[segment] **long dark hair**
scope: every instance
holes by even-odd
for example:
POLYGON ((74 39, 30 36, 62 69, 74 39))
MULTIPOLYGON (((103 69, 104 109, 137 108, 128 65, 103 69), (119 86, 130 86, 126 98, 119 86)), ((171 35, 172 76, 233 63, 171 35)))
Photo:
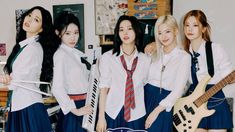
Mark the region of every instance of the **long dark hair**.
POLYGON ((116 53, 117 53, 117 57, 120 53, 120 47, 122 43, 121 39, 119 35, 120 23, 125 20, 131 21, 130 22, 131 24, 136 36, 135 40, 135 44, 137 48, 138 51, 141 52, 142 52, 142 48, 141 50, 143 40, 142 31, 141 31, 139 23, 136 17, 132 16, 129 16, 124 15, 120 16, 117 22, 116 26, 114 30, 114 41, 113 54, 116 53))
MULTIPOLYGON (((81 38, 81 34, 79 19, 72 13, 68 11, 63 11, 61 12, 60 12, 58 16, 55 18, 54 23, 55 28, 58 34, 57 35, 61 37, 63 36, 67 29, 69 25, 69 24, 73 23, 74 24, 78 27, 79 37, 78 42, 81 38)), ((91 66, 90 63, 83 58, 81 56, 81 62, 85 64, 88 70, 90 70, 91 66)))
POLYGON ((57 30, 59 34, 57 35, 62 36, 63 36, 62 30, 63 32, 64 28, 66 32, 68 25, 72 23, 76 25, 77 27, 78 25, 79 33, 79 39, 81 38, 80 27, 79 19, 73 14, 67 11, 62 11, 54 21, 54 26, 56 30, 57 30))
POLYGON ((38 33, 39 37, 37 41, 40 43, 43 49, 43 59, 41 72, 40 79, 41 81, 45 81, 49 82, 52 80, 53 76, 53 56, 55 52, 59 46, 60 42, 60 40, 55 33, 54 27, 52 22, 52 18, 50 12, 42 7, 38 6, 36 6, 30 9, 22 15, 22 18, 20 24, 19 31, 16 36, 16 45, 14 46, 12 51, 10 55, 7 60, 7 63, 4 68, 4 71, 9 74, 13 71, 12 70, 10 67, 10 65, 13 59, 16 55, 20 49, 20 47, 19 42, 20 42, 26 39, 26 31, 23 30, 23 22, 25 17, 36 9, 40 10, 40 11, 42 15, 42 32, 38 33))
MULTIPOLYGON (((188 12, 184 17, 183 21, 183 25, 187 24, 186 23, 186 21, 189 17, 194 16, 198 22, 202 24, 202 27, 206 29, 206 31, 202 34, 202 38, 206 41, 211 41, 210 35, 211 31, 211 28, 207 20, 207 18, 205 14, 204 15, 203 11, 199 10, 192 10, 188 12)), ((189 51, 190 40, 185 36, 184 37, 184 41, 183 46, 184 44, 184 48, 188 53, 189 51)))

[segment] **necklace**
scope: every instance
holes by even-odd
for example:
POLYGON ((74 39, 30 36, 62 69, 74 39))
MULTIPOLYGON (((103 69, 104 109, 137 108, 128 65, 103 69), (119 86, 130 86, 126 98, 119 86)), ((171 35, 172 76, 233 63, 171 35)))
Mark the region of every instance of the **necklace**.
POLYGON ((168 59, 168 60, 165 64, 163 63, 164 59, 164 55, 163 54, 165 53, 161 52, 160 55, 161 59, 160 57, 161 61, 161 65, 162 65, 161 69, 160 82, 160 95, 162 91, 162 77, 166 68, 167 64, 171 61, 172 57, 168 59))
POLYGON ((134 53, 135 49, 135 46, 132 51, 130 52, 132 53, 127 54, 129 53, 126 53, 122 48, 122 51, 125 55, 130 56, 134 53))

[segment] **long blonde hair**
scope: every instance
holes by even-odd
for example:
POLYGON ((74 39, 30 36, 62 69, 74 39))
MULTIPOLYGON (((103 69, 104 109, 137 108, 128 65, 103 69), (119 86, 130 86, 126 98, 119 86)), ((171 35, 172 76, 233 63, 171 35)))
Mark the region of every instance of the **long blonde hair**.
MULTIPOLYGON (((152 61, 155 61, 159 59, 160 55, 161 47, 161 43, 158 39, 157 35, 158 35, 159 26, 163 24, 166 24, 172 28, 173 28, 174 32, 178 31, 179 29, 176 19, 171 15, 163 15, 165 16, 160 16, 157 20, 155 24, 154 32, 155 36, 155 42, 157 46, 157 50, 153 53, 151 57, 152 57, 152 61)), ((177 40, 175 41, 177 42, 180 40, 178 39, 180 38, 176 37, 177 40)), ((179 36, 179 33, 178 34, 179 36)))

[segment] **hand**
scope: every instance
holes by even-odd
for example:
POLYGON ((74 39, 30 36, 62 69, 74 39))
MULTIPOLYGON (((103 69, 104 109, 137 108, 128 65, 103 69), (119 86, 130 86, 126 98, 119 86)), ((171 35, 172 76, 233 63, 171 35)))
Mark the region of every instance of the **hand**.
POLYGON ((97 123, 96 130, 98 132, 105 132, 107 127, 107 124, 105 118, 103 117, 104 118, 99 118, 97 123))
POLYGON ((0 83, 4 83, 2 84, 6 85, 10 84, 11 78, 8 74, 4 74, 6 75, 0 75, 0 83))
POLYGON ((152 111, 147 118, 145 122, 145 129, 146 129, 150 128, 153 123, 157 118, 160 112, 156 111, 152 111))
POLYGON ((76 108, 71 110, 72 113, 78 116, 80 116, 90 114, 92 113, 92 107, 90 105, 86 105, 86 106, 79 108, 81 109, 76 109, 76 108))
POLYGON ((151 56, 153 53, 154 52, 157 50, 157 47, 155 42, 152 42, 148 44, 147 45, 144 50, 144 51, 146 54, 151 56))

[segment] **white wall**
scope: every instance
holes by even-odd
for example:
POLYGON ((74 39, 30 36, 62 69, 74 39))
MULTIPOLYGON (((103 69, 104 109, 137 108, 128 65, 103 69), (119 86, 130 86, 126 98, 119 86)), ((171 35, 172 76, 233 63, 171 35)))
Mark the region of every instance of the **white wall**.
MULTIPOLYGON (((85 16, 84 21, 85 28, 84 26, 85 32, 85 53, 89 56, 93 57, 92 53, 93 54, 92 50, 88 49, 88 45, 94 45, 93 47, 97 46, 99 42, 99 38, 95 34, 94 4, 94 0, 1 0, 0 9, 0 16, 1 20, 0 21, 0 43, 6 43, 7 45, 7 56, 0 56, 0 61, 5 61, 15 43, 15 36, 16 32, 15 25, 15 10, 18 9, 28 9, 34 6, 38 5, 43 7, 47 9, 51 12, 51 15, 53 12, 52 5, 67 4, 84 4, 84 13, 85 11, 84 18, 85 16)), ((88 58, 91 59, 93 58, 88 58)))
MULTIPOLYGON (((235 38, 235 16, 234 14, 235 10, 234 5, 235 7, 235 1, 233 0, 174 0, 173 3, 173 15, 177 18, 178 22, 182 24, 182 16, 187 12, 193 9, 200 9, 205 12, 207 16, 211 26, 212 30, 212 41, 218 43, 222 44, 225 49, 230 56, 231 61, 233 62, 233 67, 235 64, 235 46, 234 42, 235 38)), ((228 86, 223 89, 225 93, 228 97, 233 97, 235 100, 235 84, 228 86)), ((235 125, 235 112, 234 112, 233 117, 233 121, 235 125)), ((235 111, 235 104, 233 110, 235 111)))
MULTIPOLYGON (((0 9, 0 43, 3 42, 7 44, 7 56, 8 56, 11 51, 12 47, 15 43, 15 9, 27 9, 37 5, 43 6, 47 9, 52 12, 52 5, 67 4, 75 4, 84 3, 85 29, 85 51, 88 56, 92 57, 92 51, 87 48, 88 45, 94 45, 95 48, 98 45, 99 41, 98 37, 95 34, 95 27, 94 4, 94 0, 1 0, 0 9)), ((178 22, 187 11, 194 9, 200 9, 204 11, 208 17, 210 24, 212 28, 212 40, 219 43, 223 44, 225 49, 227 50, 234 65, 235 63, 235 46, 234 42, 235 22, 235 16, 234 14, 235 10, 234 5, 235 7, 235 0, 173 0, 173 15, 177 18, 178 22)), ((235 97, 235 86, 234 84, 223 89, 225 90, 227 96, 231 97, 235 97)), ((4 57, 0 56, 0 61, 5 61, 7 57, 4 57)), ((234 120, 235 118, 235 112, 234 114, 234 120)), ((235 104, 234 109, 235 111, 235 104)))

